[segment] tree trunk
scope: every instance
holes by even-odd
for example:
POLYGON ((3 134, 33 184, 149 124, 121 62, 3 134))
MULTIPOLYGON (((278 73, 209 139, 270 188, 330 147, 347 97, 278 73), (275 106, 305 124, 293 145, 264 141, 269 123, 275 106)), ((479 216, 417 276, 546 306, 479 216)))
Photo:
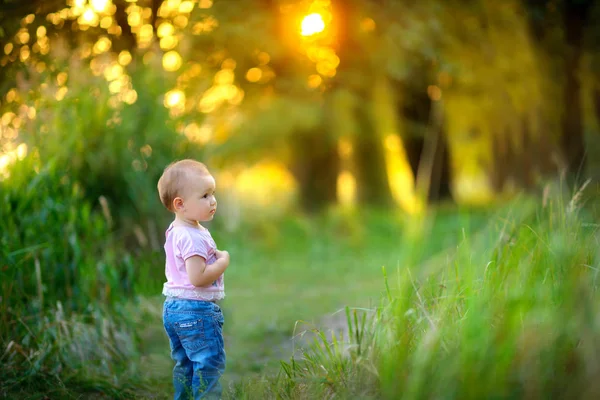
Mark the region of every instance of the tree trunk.
POLYGON ((151 7, 152 15, 151 24, 156 33, 156 31, 158 27, 157 20, 158 22, 158 11, 163 2, 163 0, 151 0, 151 7))
POLYGON ((113 44, 113 48, 115 51, 126 50, 131 51, 135 48, 136 44, 136 40, 128 21, 128 17, 126 9, 129 4, 124 0, 114 2, 116 9, 114 17, 117 23, 121 29, 121 40, 115 41, 113 44))
POLYGON ((492 139, 492 149, 491 147, 492 155, 491 164, 489 169, 490 173, 490 180, 495 191, 499 193, 503 191, 505 185, 508 178, 508 172, 507 168, 509 164, 509 150, 506 139, 502 134, 494 133, 492 139))
POLYGON ((402 139, 409 164, 413 173, 417 189, 423 191, 422 195, 431 203, 452 198, 450 189, 451 183, 450 162, 447 139, 443 121, 443 112, 442 108, 435 116, 433 112, 434 108, 425 88, 416 92, 405 88, 401 85, 397 85, 397 89, 406 92, 403 96, 411 98, 411 103, 397 109, 399 114, 398 120, 404 124, 404 129, 407 133, 402 139))
POLYGON ((450 170, 450 163, 446 132, 444 126, 440 126, 433 134, 437 136, 435 140, 436 146, 433 156, 433 163, 430 176, 429 177, 429 190, 427 200, 431 203, 452 198, 450 188, 451 179, 450 170))
POLYGON ((443 119, 444 115, 443 103, 441 101, 431 102, 429 109, 430 110, 429 123, 425 131, 423 139, 422 151, 419 158, 418 165, 415 176, 416 179, 415 184, 417 194, 420 198, 425 199, 430 203, 450 196, 449 180, 450 176, 449 171, 449 158, 447 152, 447 146, 443 119))
POLYGON ((355 110, 358 131, 354 138, 354 157, 356 169, 357 193, 357 201, 359 204, 383 207, 388 207, 393 205, 393 201, 386 166, 385 154, 382 139, 375 130, 370 109, 367 104, 371 101, 367 100, 355 110))
POLYGON ((356 79, 357 76, 373 77, 376 73, 369 59, 365 54, 364 44, 361 40, 355 28, 361 21, 360 2, 338 0, 331 3, 336 19, 337 42, 335 48, 340 60, 335 80, 331 84, 332 88, 339 85, 341 81, 345 81, 344 86, 354 91, 359 99, 359 104, 354 108, 353 113, 356 123, 356 131, 353 138, 353 151, 354 171, 356 182, 358 204, 382 207, 391 207, 394 203, 390 188, 382 137, 378 135, 371 111, 373 100, 373 78, 356 79))
POLYGON ((418 174, 419 164, 420 159, 423 151, 424 143, 424 137, 411 134, 401 138, 403 143, 408 162, 414 177, 416 178, 418 174))
POLYGON ((565 79, 561 106, 564 110, 561 126, 561 136, 559 142, 560 149, 565 162, 564 167, 572 174, 577 174, 583 169, 585 152, 583 128, 582 120, 583 116, 581 100, 581 84, 578 78, 578 71, 583 51, 583 37, 585 26, 593 23, 594 19, 590 16, 590 12, 595 2, 591 0, 565 0, 560 2, 529 0, 523 1, 528 9, 528 21, 534 39, 539 45, 543 45, 546 39, 557 26, 552 26, 554 20, 559 21, 564 34, 565 46, 564 54, 557 54, 552 47, 547 46, 544 51, 548 52, 552 57, 563 56, 565 60, 563 64, 565 79), (560 15, 560 19, 553 18, 560 15))
POLYGON ((595 111, 596 121, 599 127, 600 127, 600 89, 596 89, 594 92, 594 107, 595 111))
POLYGON ((583 31, 588 6, 573 4, 567 1, 564 13, 564 27, 566 44, 565 65, 565 74, 566 80, 563 95, 565 113, 563 119, 561 144, 564 152, 568 170, 572 174, 577 174, 584 168, 584 138, 582 122, 583 115, 581 101, 581 85, 578 78, 578 74, 582 52, 583 31))
POLYGON ((327 206, 336 202, 337 197, 337 179, 339 168, 339 158, 335 141, 329 137, 328 132, 321 126, 310 131, 300 132, 292 137, 292 144, 294 157, 290 166, 290 170, 296 179, 299 190, 299 200, 301 208, 305 211, 311 213, 319 212, 327 206))

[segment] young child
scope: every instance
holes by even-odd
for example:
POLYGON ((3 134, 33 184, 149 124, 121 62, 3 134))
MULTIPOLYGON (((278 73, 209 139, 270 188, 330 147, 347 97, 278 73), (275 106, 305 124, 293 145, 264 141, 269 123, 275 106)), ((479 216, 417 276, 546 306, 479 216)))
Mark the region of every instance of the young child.
POLYGON ((193 160, 182 160, 170 164, 164 171, 158 183, 158 191, 163 205, 176 216, 167 230, 165 246, 166 260, 165 272, 167 281, 162 289, 166 298, 163 310, 164 327, 170 341, 171 355, 175 363, 173 378, 176 399, 221 398, 221 388, 219 379, 225 369, 225 355, 222 331, 224 318, 217 302, 225 297, 223 274, 229 264, 229 254, 225 251, 219 251, 209 232, 199 223, 212 220, 216 212, 215 181, 204 164, 193 160))

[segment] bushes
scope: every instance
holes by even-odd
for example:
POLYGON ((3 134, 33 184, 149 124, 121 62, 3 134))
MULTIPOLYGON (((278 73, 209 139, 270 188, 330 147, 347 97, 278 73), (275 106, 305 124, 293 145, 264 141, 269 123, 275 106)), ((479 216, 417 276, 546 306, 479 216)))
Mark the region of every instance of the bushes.
POLYGON ((10 180, 2 182, 2 199, 0 211, 2 247, 6 257, 2 277, 3 298, 10 299, 10 305, 15 308, 26 307, 31 311, 41 311, 48 305, 53 305, 60 299, 68 310, 81 310, 91 303, 110 303, 120 294, 119 287, 126 288, 128 278, 126 269, 123 276, 113 276, 102 269, 105 264, 118 265, 114 250, 109 250, 110 234, 108 223, 101 214, 92 210, 92 205, 83 198, 81 187, 76 183, 72 182, 52 163, 42 166, 36 154, 32 154, 12 167, 10 180))
POLYGON ((77 370, 83 376, 97 370, 104 375, 127 364, 122 360, 136 350, 134 338, 126 329, 118 316, 115 305, 126 296, 132 295, 133 269, 126 252, 113 240, 107 220, 83 198, 81 187, 68 179, 55 163, 41 164, 38 154, 34 152, 10 168, 10 179, 1 182, 0 221, 0 240, 2 252, 2 266, 0 272, 0 344, 2 351, 0 378, 4 391, 11 387, 23 388, 35 381, 39 387, 47 382, 58 388, 57 382, 73 376, 77 370))
POLYGON ((182 131, 183 121, 169 117, 169 112, 162 104, 163 93, 168 89, 168 82, 144 65, 139 68, 132 67, 132 77, 124 75, 131 83, 136 101, 130 104, 117 100, 118 96, 111 93, 105 79, 94 75, 87 69, 69 71, 69 91, 59 103, 50 93, 33 99, 38 115, 22 133, 20 138, 37 151, 42 165, 52 162, 70 180, 80 185, 84 197, 96 207, 101 196, 105 197, 118 227, 131 231, 132 224, 148 219, 155 219, 160 206, 156 190, 156 183, 164 167, 175 159, 192 156, 202 157, 202 149, 177 131, 182 131))
POLYGON ((9 177, 0 181, 0 340, 2 391, 10 386, 18 390, 34 381, 56 385, 65 379, 80 380, 95 374, 109 380, 116 380, 127 367, 127 360, 135 354, 137 345, 119 310, 123 301, 134 299, 134 290, 157 286, 149 272, 148 259, 152 249, 161 250, 157 227, 163 225, 168 213, 162 211, 156 190, 156 183, 163 168, 174 159, 201 155, 201 151, 176 131, 177 119, 170 119, 160 97, 168 84, 149 68, 133 69, 131 80, 138 99, 132 104, 116 103, 104 78, 93 76, 89 69, 70 68, 67 93, 58 102, 52 88, 44 83, 39 91, 27 94, 35 116, 24 123, 18 138, 28 145, 27 155, 9 167, 9 177))

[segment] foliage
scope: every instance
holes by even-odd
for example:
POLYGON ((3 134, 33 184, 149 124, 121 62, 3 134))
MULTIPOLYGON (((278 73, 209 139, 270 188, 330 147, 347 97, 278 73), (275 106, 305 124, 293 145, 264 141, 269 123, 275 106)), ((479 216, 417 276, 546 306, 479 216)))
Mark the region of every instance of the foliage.
MULTIPOLYGON (((503 398, 594 398, 597 389, 595 359, 589 355, 598 353, 598 236, 597 225, 589 222, 592 215, 578 205, 582 193, 578 193, 568 202, 559 197, 551 199, 544 206, 516 205, 508 216, 503 213, 492 219, 487 229, 473 236, 465 236, 454 256, 436 259, 417 268, 407 265, 399 269, 397 288, 391 280, 384 302, 368 325, 357 324, 358 319, 349 319, 349 332, 358 332, 345 340, 346 352, 341 355, 339 342, 320 335, 320 344, 305 353, 303 360, 283 364, 283 381, 278 383, 276 395, 285 398, 310 398, 316 392, 326 397, 359 398, 479 398, 494 395, 503 398), (357 379, 357 373, 368 386, 345 384, 357 379)), ((261 398, 260 392, 246 398, 261 398)))
POLYGON ((39 75, 39 82, 46 90, 32 95, 31 102, 36 111, 36 116, 28 125, 20 137, 39 158, 41 165, 55 163, 59 179, 66 179, 79 185, 86 199, 95 206, 102 195, 105 199, 113 215, 115 225, 121 223, 124 217, 130 224, 151 218, 160 207, 156 189, 156 183, 164 167, 174 160, 191 156, 202 158, 202 150, 177 131, 178 121, 170 119, 161 102, 165 88, 153 69, 141 63, 129 66, 130 75, 123 74, 121 66, 108 60, 102 68, 117 71, 112 81, 130 87, 115 95, 104 78, 94 76, 90 70, 76 68, 77 61, 73 58, 65 60, 71 65, 63 71, 48 75, 39 75), (68 74, 69 89, 63 89, 47 84, 52 75, 68 74))
POLYGON ((64 171, 54 161, 41 165, 39 154, 33 153, 14 165, 10 171, 12 179, 1 182, 0 231, 1 256, 0 283, 0 345, 2 349, 0 378, 3 392, 14 390, 20 391, 31 385, 39 390, 59 390, 64 385, 74 385, 74 381, 87 380, 93 385, 94 376, 112 376, 127 369, 127 358, 135 353, 134 335, 127 330, 116 312, 115 304, 132 295, 134 269, 131 257, 111 236, 108 223, 100 212, 94 211, 90 203, 83 198, 81 187, 65 178, 64 171))
MULTIPOLYGON (((120 295, 126 294, 131 285, 132 272, 124 259, 118 256, 118 247, 111 241, 108 224, 102 214, 92 210, 91 204, 83 199, 81 187, 65 178, 60 168, 54 163, 40 165, 39 157, 34 153, 11 168, 11 180, 2 182, 2 205, 0 209, 2 218, 2 247, 3 255, 2 286, 3 298, 11 300, 9 304, 4 303, 3 312, 9 311, 6 307, 11 306, 20 312, 23 306, 32 312, 42 310, 49 305, 53 305, 60 299, 68 309, 85 309, 92 302, 112 303, 120 295)), ((3 327, 9 327, 5 318, 3 327)))
MULTIPOLYGON (((430 135, 434 108, 441 110, 436 125, 442 126, 449 160, 440 162, 445 187, 452 183, 455 199, 490 198, 493 192, 537 185, 541 177, 580 160, 584 142, 579 127, 593 125, 594 113, 567 99, 592 98, 597 78, 575 50, 573 63, 564 64, 568 45, 561 13, 569 13, 571 2, 544 3, 542 16, 552 23, 543 29, 543 44, 535 34, 539 7, 524 1, 492 2, 445 2, 273 1, 239 0, 233 8, 225 2, 142 0, 133 4, 120 0, 113 2, 32 2, 25 5, 9 2, 11 21, 2 34, 4 103, 2 112, 14 107, 18 122, 30 118, 17 111, 30 100, 26 93, 38 91, 45 82, 51 90, 56 77, 61 90, 70 89, 62 103, 69 106, 74 85, 94 85, 103 92, 105 84, 101 78, 72 79, 75 71, 90 68, 95 74, 104 75, 113 94, 128 98, 132 105, 114 117, 105 106, 98 107, 98 118, 90 118, 90 140, 81 143, 95 148, 112 145, 116 155, 129 146, 127 136, 98 139, 98 131, 105 135, 104 122, 110 120, 114 131, 134 133, 133 151, 167 145, 150 131, 168 121, 164 132, 187 131, 189 137, 211 147, 209 152, 199 153, 220 167, 238 167, 269 158, 285 165, 299 182, 300 205, 310 204, 310 192, 328 193, 322 203, 334 202, 337 172, 355 175, 358 199, 389 197, 386 183, 400 178, 387 176, 385 160, 400 166, 383 147, 402 139, 405 149, 394 157, 409 157, 412 170, 404 175, 415 175, 422 160, 424 136, 430 135), (320 12, 326 24, 322 33, 302 36, 299 29, 303 15, 320 12), (337 163, 337 145, 340 140, 352 150, 337 163), (111 71, 124 67, 132 77, 114 79, 111 71), (153 101, 164 96, 169 113, 153 101), (49 71, 51 79, 37 80, 39 71, 49 71), (302 148, 320 148, 323 154, 312 154, 302 148), (575 68, 581 63, 581 79, 575 79, 575 68), (69 73, 67 82, 58 76, 62 72, 69 73), (560 156, 567 148, 570 160, 560 156), (558 113, 569 105, 567 116, 558 113), (574 134, 565 135, 567 124, 574 134)), ((111 201, 125 190, 121 177, 107 172, 90 175, 106 183, 95 187, 111 201)), ((115 162, 102 156, 91 158, 90 168, 103 163, 126 171, 128 163, 115 162)), ((145 212, 125 204, 114 208, 114 212, 141 215, 145 212)), ((588 44, 597 32, 589 23, 582 28, 588 44)), ((588 22, 595 9, 587 1, 581 17, 588 22)), ((123 161, 137 160, 144 169, 147 155, 125 156, 123 161)), ((3 119, 19 133, 22 124, 3 119)), ((143 179, 134 170, 128 182, 143 179)), ((88 117, 82 109, 74 106, 73 111, 88 117)), ((99 105, 108 101, 106 96, 98 96, 99 105)), ((181 148, 167 154, 182 154, 181 148)), ((171 150, 183 145, 173 142, 171 150)))
POLYGON ((146 262, 140 250, 160 247, 156 226, 168 216, 160 213, 161 206, 156 193, 156 182, 163 168, 174 159, 188 156, 193 148, 175 129, 175 122, 165 123, 168 111, 157 101, 163 89, 148 67, 133 75, 132 80, 136 90, 136 104, 117 102, 105 83, 85 69, 79 71, 71 65, 69 76, 71 87, 66 94, 47 82, 62 71, 38 76, 46 90, 31 93, 30 104, 35 105, 35 115, 19 138, 28 146, 26 155, 11 165, 0 182, 2 201, 0 207, 0 239, 1 246, 0 295, 5 301, 0 302, 0 337, 3 350, 9 348, 5 355, 14 375, 6 376, 7 384, 25 385, 23 379, 65 379, 78 370, 93 371, 101 375, 115 374, 115 368, 124 368, 128 357, 132 356, 137 345, 132 334, 124 330, 123 321, 112 314, 125 299, 134 297, 135 291, 149 286, 148 279, 139 275, 146 262), (89 343, 96 341, 91 335, 96 331, 108 334, 98 339, 106 343, 106 354, 99 355, 89 343), (81 344, 65 342, 61 337, 71 337, 69 332, 62 333, 63 325, 81 331, 81 344), (73 363, 76 356, 82 360, 80 364, 73 363))

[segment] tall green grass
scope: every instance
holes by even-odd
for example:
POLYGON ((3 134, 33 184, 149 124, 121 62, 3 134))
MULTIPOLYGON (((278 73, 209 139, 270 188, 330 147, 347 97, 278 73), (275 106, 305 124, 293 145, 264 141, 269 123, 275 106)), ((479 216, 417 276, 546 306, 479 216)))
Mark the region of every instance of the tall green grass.
POLYGON ((65 179, 61 170, 52 163, 41 165, 34 155, 12 166, 10 181, 0 182, 2 198, 0 204, 0 249, 2 253, 0 277, 0 378, 2 391, 23 398, 23 390, 55 393, 66 385, 84 387, 100 376, 105 379, 123 374, 128 368, 127 356, 136 354, 135 335, 127 326, 123 316, 119 311, 119 303, 132 295, 133 267, 130 256, 114 240, 105 217, 84 199, 80 186, 65 179))
MULTIPOLYGON (((137 357, 138 342, 135 330, 128 327, 131 317, 122 311, 123 304, 136 300, 135 294, 154 283, 141 272, 150 261, 150 252, 161 250, 157 228, 168 215, 156 214, 161 208, 156 191, 156 182, 164 166, 174 159, 187 157, 198 149, 176 130, 177 119, 169 119, 168 110, 157 100, 170 82, 156 79, 156 71, 132 62, 130 73, 133 86, 138 92, 135 104, 113 104, 107 81, 85 68, 70 68, 56 61, 56 69, 31 78, 31 86, 41 88, 21 93, 19 98, 37 111, 32 118, 25 118, 17 140, 27 143, 27 156, 9 166, 8 175, 0 177, 0 393, 30 389, 55 391, 68 386, 88 390, 87 386, 99 385, 100 393, 120 386, 119 393, 127 394, 126 376, 131 376, 131 360, 137 357), (67 95, 58 102, 54 95, 54 77, 63 67, 69 74, 67 95)), ((13 107, 19 115, 18 104, 6 103, 2 109, 13 107)))
MULTIPOLYGON (((282 371, 276 379, 247 382, 236 387, 232 398, 331 398, 438 399, 523 398, 598 398, 600 391, 600 304, 597 291, 600 266, 600 241, 597 218, 578 203, 579 193, 571 197, 558 195, 541 203, 522 200, 490 219, 487 229, 470 235, 459 231, 462 240, 455 250, 418 265, 404 264, 399 266, 396 273, 388 268, 387 293, 380 306, 365 315, 366 321, 349 311, 348 330, 343 336, 338 332, 333 337, 317 330, 314 343, 304 347, 303 356, 282 364, 282 371)), ((416 246, 431 239, 429 230, 417 228, 409 243, 416 246)))

